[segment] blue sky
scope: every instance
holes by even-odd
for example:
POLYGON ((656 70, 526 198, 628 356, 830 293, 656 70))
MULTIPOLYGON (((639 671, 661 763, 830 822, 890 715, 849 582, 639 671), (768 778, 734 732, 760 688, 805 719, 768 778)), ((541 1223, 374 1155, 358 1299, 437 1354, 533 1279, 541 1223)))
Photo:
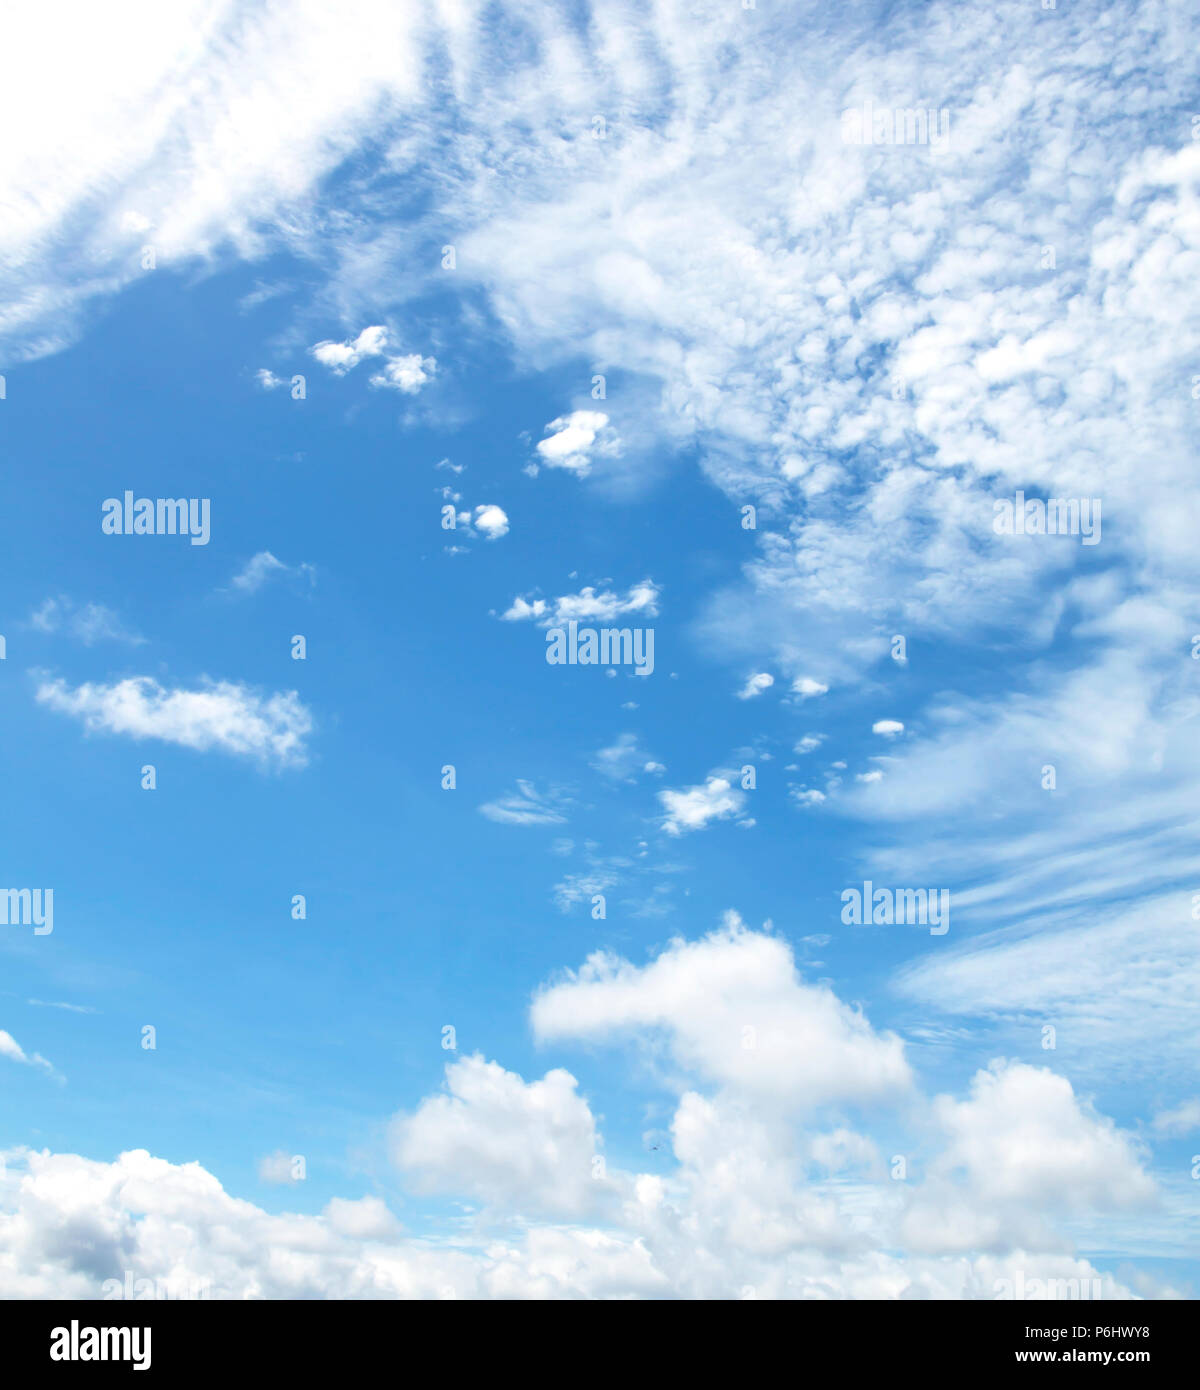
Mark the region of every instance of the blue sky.
POLYGON ((498 6, 358 7, 344 21, 298 2, 241 8, 200 2, 151 27, 136 3, 81 21, 80 54, 51 76, 55 14, 24 19, 8 98, 31 111, 29 147, 7 154, 2 252, 16 270, 0 328, 7 576, 1 613, 7 887, 54 890, 54 931, 2 926, 0 1294, 90 1296, 124 1274, 239 1297, 999 1297, 1014 1279, 1100 1280, 1106 1297, 1194 1294, 1200 1101, 1195 1078, 1197 697, 1194 436, 1200 149, 1185 93, 1195 77, 1195 18, 1155 5, 908 6, 592 9, 534 15, 498 6), (654 668, 548 665, 547 635, 570 622, 654 631, 654 668), (104 534, 102 506, 125 495, 207 500, 210 537, 104 534), (921 921, 847 925, 844 896, 868 880, 888 895, 923 890, 951 904, 944 934, 921 921), (999 535, 994 507, 1018 493, 1091 507, 1097 534, 999 535), (843 111, 944 112, 945 146, 915 137, 848 144, 843 111))

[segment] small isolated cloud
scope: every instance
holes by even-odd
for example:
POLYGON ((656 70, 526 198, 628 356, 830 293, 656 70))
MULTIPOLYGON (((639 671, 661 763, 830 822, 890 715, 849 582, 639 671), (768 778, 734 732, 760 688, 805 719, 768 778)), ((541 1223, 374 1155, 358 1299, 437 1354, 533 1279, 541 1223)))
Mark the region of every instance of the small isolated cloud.
POLYGON ((585 587, 577 594, 563 595, 550 600, 517 597, 501 617, 505 621, 535 620, 542 627, 561 626, 572 620, 583 622, 609 622, 626 615, 635 614, 641 617, 656 617, 658 612, 659 587, 648 579, 630 587, 624 595, 617 591, 607 590, 598 593, 593 587, 585 587))
POLYGON ((497 540, 509 532, 509 519, 503 509, 493 504, 476 506, 472 523, 475 530, 489 540, 497 540))
POLYGON ((813 698, 827 693, 829 686, 811 677, 804 676, 794 680, 791 687, 792 693, 799 695, 803 699, 813 698))
POLYGON ((1182 1137, 1200 1129, 1200 1097, 1183 1101, 1176 1107, 1156 1113, 1152 1121, 1153 1131, 1165 1137, 1182 1137))
POLYGON ((634 782, 639 772, 652 773, 664 771, 663 765, 649 758, 640 747, 637 736, 631 733, 625 733, 618 736, 614 743, 597 751, 590 765, 603 775, 616 781, 634 782))
POLYGON ((824 740, 824 736, 809 734, 804 736, 794 744, 793 751, 798 754, 805 755, 815 750, 824 740))
POLYGON ((774 685, 774 677, 769 673, 763 672, 750 675, 742 689, 737 694, 737 698, 744 700, 755 698, 774 685))
POLYGON ((739 789, 735 789, 725 777, 712 775, 702 784, 678 790, 669 789, 658 792, 658 798, 665 811, 661 824, 664 831, 673 836, 704 828, 711 821, 739 815, 746 803, 746 794, 739 789))
POLYGON ((243 685, 230 682, 206 682, 201 689, 166 689, 151 677, 131 677, 112 684, 86 683, 72 689, 62 679, 42 682, 35 699, 49 709, 80 719, 88 731, 121 734, 138 739, 155 739, 202 751, 214 749, 278 767, 302 767, 308 762, 305 741, 314 726, 311 715, 294 690, 264 696, 243 685))
POLYGON ((231 580, 233 588, 243 593, 250 594, 258 591, 269 579, 279 576, 307 576, 311 582, 314 575, 313 567, 305 563, 293 566, 284 563, 267 550, 255 554, 231 580))
POLYGON ((480 806, 479 811, 488 818, 496 822, 521 826, 565 823, 567 818, 560 809, 565 803, 565 798, 554 792, 539 794, 530 782, 518 779, 517 791, 480 806))
POLYGON ((62 632, 89 646, 101 641, 118 641, 133 645, 145 644, 146 639, 126 630, 115 612, 103 605, 92 603, 78 605, 64 595, 57 598, 49 598, 30 616, 29 625, 36 630, 50 634, 62 632))
POLYGON ((872 726, 872 733, 889 738, 894 738, 904 731, 905 726, 902 722, 890 719, 884 719, 875 722, 872 726))
POLYGON ((356 366, 363 358, 382 355, 388 343, 387 329, 381 326, 366 327, 353 341, 338 342, 325 340, 311 347, 311 354, 316 360, 339 376, 344 375, 356 366))
POLYGON ((258 1159, 257 1170, 260 1180, 268 1183, 283 1185, 297 1183, 300 1179, 299 1173, 292 1157, 283 1151, 279 1150, 258 1159))
POLYGON ((812 806, 822 803, 827 799, 825 793, 817 789, 805 788, 790 788, 790 796, 799 806, 812 806))
POLYGON ((391 389, 406 394, 416 394, 436 373, 437 363, 435 358, 413 353, 388 359, 382 370, 369 378, 369 384, 373 387, 391 389))
POLYGON ((564 469, 582 476, 587 474, 596 459, 618 457, 622 451, 621 442, 609 425, 609 417, 601 411, 577 410, 568 415, 556 418, 544 427, 548 436, 536 445, 539 462, 548 467, 564 469))
POLYGON ((881 781, 884 775, 882 771, 878 769, 874 769, 865 773, 857 774, 855 779, 859 782, 868 784, 881 781))
POLYGON ((263 390, 272 391, 286 384, 284 379, 277 376, 270 370, 265 368, 259 368, 255 375, 258 384, 263 390))
POLYGON ((27 1054, 24 1050, 8 1032, 0 1029, 0 1056, 21 1064, 43 1069, 54 1075, 58 1075, 50 1062, 38 1053, 27 1054))

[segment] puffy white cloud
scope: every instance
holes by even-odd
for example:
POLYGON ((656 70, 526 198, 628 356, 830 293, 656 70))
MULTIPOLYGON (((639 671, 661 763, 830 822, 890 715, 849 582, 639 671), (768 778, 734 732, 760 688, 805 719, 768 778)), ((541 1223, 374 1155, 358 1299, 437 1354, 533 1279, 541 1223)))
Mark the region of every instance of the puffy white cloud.
POLYGON ((510 1212, 539 1211, 561 1216, 579 1216, 594 1207, 601 1188, 592 1164, 599 1151, 594 1119, 585 1100, 578 1094, 576 1079, 562 1069, 550 1070, 542 1080, 530 1082, 476 1055, 450 1063, 446 1069, 446 1094, 426 1098, 413 1113, 394 1120, 390 1137, 393 1159, 418 1191, 466 1194, 510 1212))
POLYGON ((486 504, 475 507, 473 522, 474 527, 488 540, 497 540, 509 532, 509 519, 503 509, 493 504, 486 504))
POLYGON ((530 1012, 535 1033, 544 1040, 609 1040, 657 1029, 666 1034, 673 1062, 687 1074, 737 1089, 743 1095, 772 1097, 799 1106, 880 1098, 907 1090, 912 1079, 901 1041, 893 1035, 875 1033, 862 1015, 845 1007, 827 987, 805 984, 798 975, 790 948, 781 939, 746 930, 733 914, 724 928, 694 943, 676 939, 654 960, 641 968, 606 952, 595 952, 578 972, 537 994, 530 1012))
POLYGON ((655 617, 658 613, 659 587, 648 579, 631 586, 623 595, 615 590, 596 591, 594 587, 585 587, 577 594, 566 594, 550 600, 517 598, 501 616, 506 621, 534 620, 542 627, 562 626, 571 621, 608 623, 624 616, 655 617))
POLYGON ((769 673, 763 672, 750 675, 736 697, 745 700, 753 698, 761 694, 774 685, 774 677, 769 673))
POLYGON ((570 414, 551 421, 545 428, 547 436, 536 445, 539 462, 549 467, 564 469, 583 476, 588 473, 595 459, 619 457, 622 450, 621 442, 609 425, 609 417, 601 411, 577 410, 570 414))
POLYGON ((661 824, 667 835, 678 836, 686 832, 704 828, 712 821, 740 815, 746 803, 746 793, 739 788, 734 788, 726 777, 714 774, 708 777, 705 783, 677 790, 666 788, 657 794, 664 811, 661 824))
POLYGON ((307 761, 307 738, 313 727, 312 716, 295 691, 263 696, 248 687, 231 682, 207 682, 201 689, 165 688, 151 677, 132 677, 112 684, 86 683, 73 688, 60 679, 40 683, 36 693, 37 701, 50 709, 81 720, 88 731, 121 734, 137 739, 156 739, 202 751, 213 749, 280 767, 302 767, 307 761))
POLYGON ((872 726, 873 733, 889 738, 893 738, 904 731, 904 724, 900 721, 889 719, 882 719, 875 722, 872 726))
POLYGON ((797 694, 803 699, 813 698, 827 693, 829 686, 809 676, 802 676, 794 680, 791 688, 793 693, 797 694))
POLYGON ((368 378, 371 386, 396 390, 404 394, 415 394, 434 377, 437 369, 436 359, 432 357, 423 357, 419 354, 408 354, 387 359, 382 370, 368 378))
POLYGON ((314 345, 310 351, 316 360, 339 376, 347 373, 366 357, 383 355, 388 343, 387 329, 379 325, 366 327, 352 340, 341 342, 325 340, 314 345))
POLYGON ((1143 1168, 1133 1140, 1076 1098, 1069 1079, 1050 1070, 1015 1062, 996 1062, 973 1078, 970 1096, 962 1102, 945 1096, 937 1099, 937 1117, 949 1136, 949 1145, 939 1163, 949 1171, 962 1170, 981 1199, 1061 1210, 1081 1206, 1102 1208, 1143 1207, 1154 1200, 1157 1187, 1143 1168))

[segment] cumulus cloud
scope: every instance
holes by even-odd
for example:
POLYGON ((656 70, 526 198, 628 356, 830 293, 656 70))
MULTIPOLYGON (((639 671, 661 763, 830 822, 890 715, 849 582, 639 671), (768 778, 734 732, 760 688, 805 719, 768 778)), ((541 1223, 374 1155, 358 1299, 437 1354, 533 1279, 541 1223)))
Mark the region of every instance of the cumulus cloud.
POLYGON ((446 1093, 425 1099, 413 1114, 396 1117, 390 1135, 392 1158, 419 1191, 467 1194, 510 1212, 537 1210, 561 1216, 579 1216, 594 1206, 599 1189, 592 1161, 599 1151, 595 1122, 586 1101, 578 1094, 576 1079, 563 1069, 550 1070, 542 1080, 530 1082, 476 1055, 453 1062, 446 1069, 446 1093))
POLYGON ((226 681, 205 683, 200 689, 165 688, 152 678, 143 675, 108 684, 88 682, 72 688, 60 679, 41 682, 35 695, 38 702, 49 709, 80 720, 87 731, 125 735, 138 740, 155 739, 201 751, 215 749, 277 767, 302 767, 308 762, 307 739, 313 728, 312 716, 295 691, 263 695, 246 686, 226 681))
POLYGON ((369 378, 369 384, 375 387, 395 390, 403 394, 415 394, 433 378, 437 368, 436 358, 423 357, 419 354, 407 354, 388 359, 382 370, 369 378))
POLYGON ((538 461, 548 467, 564 469, 582 476, 589 472, 595 460, 618 457, 622 451, 621 442, 609 425, 609 417, 601 411, 577 410, 568 415, 557 418, 545 426, 547 436, 536 445, 538 461))
POLYGON ((642 968, 607 952, 594 953, 580 970, 538 993, 530 1010, 534 1032, 544 1040, 611 1040, 656 1030, 666 1035, 673 1063, 688 1075, 736 1088, 741 1094, 771 1097, 800 1107, 881 1097, 906 1091, 913 1080, 899 1037, 874 1032, 863 1016, 845 1007, 827 987, 807 984, 798 975, 790 947, 779 938, 749 931, 733 914, 723 928, 694 943, 678 939, 642 968))
POLYGON ((497 540, 509 532, 509 519, 503 509, 493 503, 476 506, 472 524, 487 540, 497 540))
POLYGON ((889 738, 893 738, 904 731, 904 724, 900 721, 889 719, 882 719, 875 722, 872 726, 872 733, 889 738))
POLYGON ((377 325, 365 328, 352 340, 341 342, 323 340, 309 349, 316 360, 339 376, 350 372, 363 358, 382 355, 388 344, 388 336, 386 328, 377 325))
POLYGON ((686 832, 705 828, 712 821, 725 819, 731 816, 740 817, 746 803, 746 794, 740 788, 734 788, 726 777, 713 774, 703 783, 677 790, 666 788, 657 794, 664 811, 661 824, 664 831, 671 836, 678 836, 686 832))
MULTIPOLYGON (((535 1035, 543 1045, 632 1045, 640 1049, 646 1077, 675 1091, 666 1173, 641 1173, 605 1161, 599 1123, 570 1072, 556 1067, 532 1082, 477 1054, 448 1063, 443 1088, 392 1118, 387 1149, 408 1191, 480 1203, 470 1222, 410 1239, 379 1197, 333 1198, 318 1215, 272 1214, 232 1196, 198 1163, 173 1164, 134 1150, 108 1164, 69 1154, 11 1150, 0 1164, 0 1297, 97 1297, 125 1272, 225 1298, 723 1298, 753 1292, 759 1298, 997 1298, 1017 1280, 1094 1280, 1106 1299, 1134 1296, 1114 1275, 1076 1255, 1054 1216, 1134 1213, 1143 1245, 1153 1249, 1156 1192, 1133 1140, 1079 1097, 1065 1076, 1002 1060, 974 1076, 966 1096, 913 1105, 915 1083, 898 1037, 878 1030, 827 987, 802 981, 787 944, 728 915, 723 928, 697 941, 675 940, 641 967, 603 951, 536 993, 530 1008, 535 1035), (885 1109, 893 1132, 904 1102, 930 1171, 889 1182, 872 1136, 844 1123, 845 1107, 885 1109)), ((1138 1293, 1169 1296, 1171 1287, 1137 1272, 1138 1293)), ((1173 1211, 1167 1221, 1173 1240, 1195 1216, 1173 1211)))
POLYGON ((593 587, 585 587, 577 594, 569 594, 550 599, 517 597, 501 617, 505 621, 533 620, 543 627, 562 626, 570 621, 608 623, 628 615, 657 617, 660 588, 648 579, 632 586, 623 594, 615 590, 597 590, 593 587))
POLYGON ((774 685, 774 677, 769 673, 764 672, 753 674, 749 677, 737 695, 739 699, 745 700, 753 698, 763 693, 774 685))

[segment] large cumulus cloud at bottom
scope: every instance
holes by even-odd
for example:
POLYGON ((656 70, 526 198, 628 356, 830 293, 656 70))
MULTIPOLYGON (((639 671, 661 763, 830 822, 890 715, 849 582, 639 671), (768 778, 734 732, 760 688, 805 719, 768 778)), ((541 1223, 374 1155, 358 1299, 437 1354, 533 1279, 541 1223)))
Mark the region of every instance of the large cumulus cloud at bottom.
POLYGON ((533 1032, 545 1046, 581 1043, 629 1048, 631 1075, 671 1094, 670 1170, 640 1174, 608 1159, 601 1125, 572 1074, 559 1066, 530 1081, 476 1054, 448 1062, 443 1089, 389 1122, 387 1149, 407 1193, 461 1198, 460 1215, 408 1230, 379 1195, 333 1200, 317 1215, 273 1214, 232 1195, 198 1163, 173 1164, 136 1148, 110 1161, 25 1148, 7 1152, 0 1186, 0 1297, 105 1297, 133 1288, 143 1297, 284 1298, 949 1298, 1169 1296, 1177 1291, 1144 1271, 1084 1259, 1065 1227, 1101 1233, 1105 1220, 1154 1215, 1164 1200, 1141 1141, 1100 1115, 1065 1075, 1002 1057, 976 1073, 961 1096, 924 1094, 899 1037, 878 1030, 825 986, 803 980, 787 943, 769 930, 753 931, 731 912, 718 930, 698 941, 675 940, 642 967, 601 952, 537 993, 529 1015, 533 1032))

